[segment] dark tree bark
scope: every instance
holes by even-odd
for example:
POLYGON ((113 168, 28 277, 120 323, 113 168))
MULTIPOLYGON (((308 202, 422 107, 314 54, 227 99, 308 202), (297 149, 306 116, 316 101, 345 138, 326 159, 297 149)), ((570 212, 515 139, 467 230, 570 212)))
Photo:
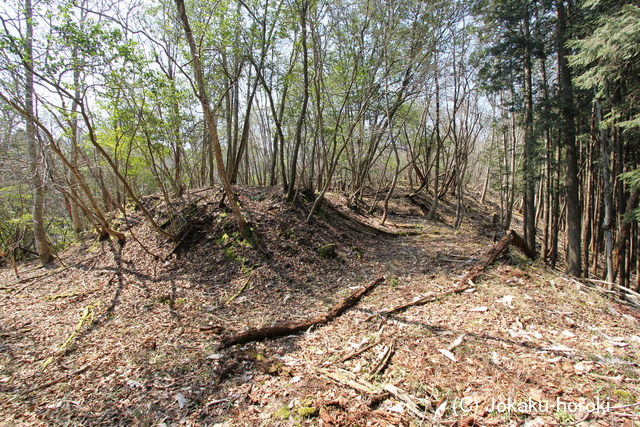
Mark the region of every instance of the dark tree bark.
MULTIPOLYGON (((602 228, 604 235, 605 265, 605 273, 604 280, 610 282, 614 280, 613 251, 613 229, 614 225, 613 214, 613 186, 611 180, 611 173, 609 145, 605 130, 601 128, 600 137, 602 172, 603 186, 602 193, 603 205, 604 209, 602 221, 602 228)), ((596 99, 596 108, 598 120, 598 124, 602 125, 602 108, 600 100, 596 99)))
POLYGON ((566 273, 580 278, 582 272, 581 263, 581 215, 582 211, 579 198, 579 190, 580 184, 578 166, 578 152, 576 144, 576 135, 574 103, 571 76, 566 57, 567 22, 564 4, 564 0, 557 0, 556 5, 557 29, 557 52, 559 81, 561 105, 561 113, 563 121, 563 140, 565 148, 566 164, 565 184, 566 202, 567 206, 566 213, 567 246, 566 265, 566 273))
POLYGON ((536 239, 535 180, 535 167, 534 163, 535 151, 535 141, 533 133, 533 101, 532 64, 532 40, 530 28, 531 24, 531 16, 527 5, 527 9, 525 15, 523 24, 524 32, 524 55, 523 59, 524 71, 524 102, 525 106, 524 117, 524 160, 523 164, 524 172, 524 198, 523 202, 524 218, 524 239, 528 247, 535 252, 536 239))
MULTIPOLYGON (((638 191, 634 191, 631 197, 627 204, 625 213, 619 226, 619 228, 613 249, 614 278, 619 275, 624 276, 624 272, 629 270, 623 270, 623 263, 631 230, 631 221, 626 220, 638 206, 639 199, 639 195, 638 191)), ((626 281, 626 277, 620 277, 621 281, 621 284, 626 281)))

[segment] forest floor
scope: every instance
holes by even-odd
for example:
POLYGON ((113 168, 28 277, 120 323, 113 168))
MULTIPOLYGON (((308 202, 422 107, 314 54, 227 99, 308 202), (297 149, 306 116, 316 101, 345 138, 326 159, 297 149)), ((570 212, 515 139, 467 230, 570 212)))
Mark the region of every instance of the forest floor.
POLYGON ((239 199, 257 238, 247 241, 236 233, 232 214, 218 207, 220 193, 212 188, 193 192, 168 207, 157 197, 144 200, 161 225, 187 232, 178 246, 152 229, 137 210, 116 220, 129 238, 124 246, 91 238, 65 251, 53 265, 42 269, 35 264, 19 265, 19 279, 10 267, 0 270, 0 425, 279 426, 460 426, 634 425, 640 421, 639 313, 603 291, 529 260, 512 247, 479 277, 471 289, 388 315, 379 313, 429 294, 442 294, 451 289, 492 248, 497 233, 490 220, 498 207, 468 199, 466 220, 457 231, 452 228, 454 208, 444 199, 438 220, 427 221, 419 208, 400 193, 391 200, 391 213, 385 226, 379 226, 380 211, 369 216, 364 205, 357 212, 346 207, 346 198, 335 194, 309 224, 304 221, 311 205, 301 197, 295 206, 286 202, 277 188, 238 188, 239 199), (252 328, 306 320, 325 313, 353 291, 382 276, 384 280, 352 308, 332 321, 294 335, 220 349, 222 338, 252 328), (335 243, 336 258, 321 258, 318 248, 335 243), (179 213, 170 221, 170 208, 179 213))

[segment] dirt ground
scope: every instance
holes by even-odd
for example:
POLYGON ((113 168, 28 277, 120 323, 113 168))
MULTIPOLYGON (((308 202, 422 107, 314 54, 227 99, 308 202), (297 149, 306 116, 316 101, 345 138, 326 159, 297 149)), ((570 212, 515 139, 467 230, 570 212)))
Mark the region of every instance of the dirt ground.
POLYGON ((166 230, 180 230, 185 237, 178 244, 159 234, 134 209, 115 220, 128 239, 125 245, 90 238, 66 251, 47 269, 32 265, 0 270, 0 425, 275 426, 529 426, 566 425, 631 426, 640 423, 639 312, 590 282, 574 280, 528 259, 512 248, 475 281, 473 288, 391 314, 381 313, 432 293, 437 296, 450 291, 501 237, 490 219, 498 207, 468 198, 466 219, 459 229, 452 229, 454 208, 444 200, 440 217, 428 222, 419 206, 400 193, 391 200, 389 220, 381 227, 379 209, 370 214, 372 199, 349 209, 346 197, 335 193, 309 223, 304 222, 311 204, 301 195, 293 206, 275 188, 238 188, 239 199, 254 231, 251 240, 238 235, 231 212, 220 208, 218 189, 195 190, 169 207, 153 196, 144 202, 166 230), (354 291, 380 277, 385 279, 355 306, 332 322, 292 335, 220 349, 221 339, 248 329, 302 321, 321 315, 354 291), (335 244, 335 257, 321 256, 319 248, 335 244))

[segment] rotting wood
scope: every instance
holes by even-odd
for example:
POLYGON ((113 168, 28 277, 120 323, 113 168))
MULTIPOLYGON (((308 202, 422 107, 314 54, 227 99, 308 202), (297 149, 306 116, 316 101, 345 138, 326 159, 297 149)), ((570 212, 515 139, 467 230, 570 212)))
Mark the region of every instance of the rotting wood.
POLYGON ((491 249, 488 252, 483 262, 479 265, 474 267, 462 278, 457 287, 461 288, 467 285, 467 283, 472 282, 484 272, 488 266, 494 263, 499 256, 507 249, 510 244, 513 244, 517 247, 529 258, 534 259, 535 255, 527 246, 523 239, 513 230, 509 230, 506 235, 491 249))
POLYGON ((416 194, 409 194, 405 196, 410 202, 418 207, 421 211, 423 215, 423 216, 427 216, 429 213, 429 209, 425 204, 420 201, 416 199, 416 194))
POLYGON ((55 301, 59 299, 68 298, 83 295, 81 292, 72 292, 64 294, 52 295, 46 295, 42 298, 47 301, 55 301))
POLYGON ((324 207, 328 210, 342 218, 348 221, 346 225, 350 228, 354 229, 354 231, 361 232, 367 234, 373 235, 378 234, 391 234, 363 222, 341 211, 326 200, 325 201, 324 207))
POLYGON ((511 243, 523 252, 523 254, 532 260, 536 258, 536 255, 533 249, 529 248, 521 236, 520 236, 513 230, 509 230, 507 234, 512 235, 513 239, 511 243))
POLYGON ((360 299, 380 283, 384 281, 384 277, 379 277, 367 285, 355 291, 344 300, 334 305, 334 307, 326 313, 306 321, 297 323, 288 323, 269 327, 259 328, 253 328, 239 334, 223 338, 218 349, 229 347, 236 344, 241 344, 254 341, 279 337, 294 334, 308 329, 313 326, 326 324, 342 314, 350 308, 357 304, 360 299))
POLYGON ((505 251, 510 244, 514 244, 523 251, 523 253, 531 258, 532 253, 527 247, 522 238, 514 230, 509 230, 506 236, 491 249, 487 253, 486 257, 482 263, 474 267, 460 280, 455 288, 442 292, 436 294, 430 293, 416 300, 396 307, 390 310, 375 313, 368 317, 365 322, 378 315, 385 316, 399 312, 411 307, 422 305, 436 301, 453 294, 459 294, 475 287, 474 280, 484 273, 487 267, 494 263, 497 258, 505 251))
POLYGON ((42 365, 41 369, 44 371, 56 357, 63 355, 69 348, 71 344, 74 340, 79 334, 84 324, 88 322, 93 322, 94 318, 94 311, 100 304, 100 302, 96 302, 96 303, 86 306, 80 319, 74 330, 58 349, 55 355, 48 358, 42 365))

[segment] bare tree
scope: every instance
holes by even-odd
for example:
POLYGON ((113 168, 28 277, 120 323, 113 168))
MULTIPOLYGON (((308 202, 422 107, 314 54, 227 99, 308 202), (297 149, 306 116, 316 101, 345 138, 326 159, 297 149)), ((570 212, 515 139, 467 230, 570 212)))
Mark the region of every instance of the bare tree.
POLYGON ((200 53, 196 45, 192 30, 190 26, 184 2, 183 0, 175 0, 177 9, 178 16, 183 26, 192 58, 192 64, 195 76, 197 87, 197 91, 196 95, 200 102, 204 113, 211 144, 215 155, 219 177, 221 180, 229 203, 238 223, 241 234, 246 235, 249 231, 246 221, 240 209, 228 175, 225 168, 222 151, 218 137, 216 118, 212 109, 205 85, 200 53))

